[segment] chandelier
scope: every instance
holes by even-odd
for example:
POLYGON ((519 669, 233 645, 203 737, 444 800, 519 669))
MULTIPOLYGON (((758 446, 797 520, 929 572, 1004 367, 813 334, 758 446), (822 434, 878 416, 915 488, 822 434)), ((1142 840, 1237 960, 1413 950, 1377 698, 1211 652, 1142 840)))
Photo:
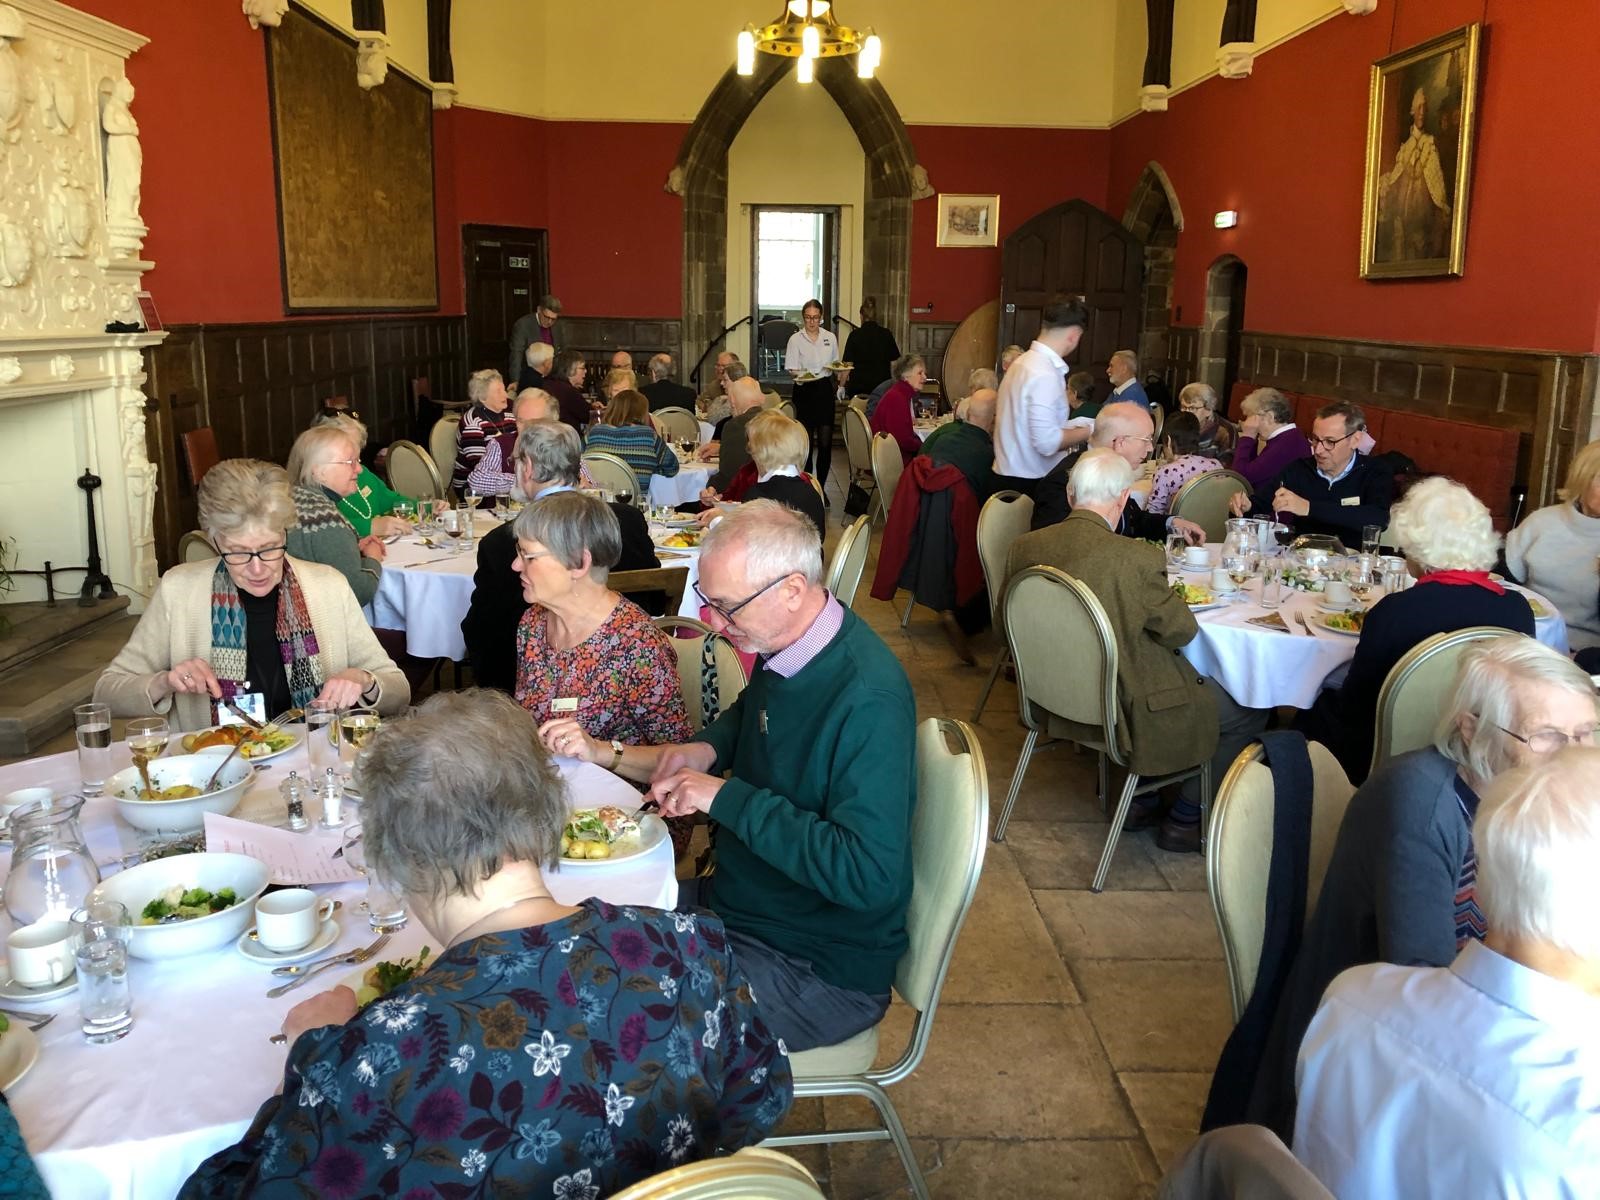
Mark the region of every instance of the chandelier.
POLYGON ((870 80, 881 60, 881 40, 870 27, 860 30, 839 24, 834 17, 830 0, 788 0, 776 21, 763 27, 747 26, 737 38, 737 73, 746 76, 753 75, 756 51, 798 59, 798 80, 804 84, 813 81, 816 60, 821 57, 856 56, 857 75, 870 80))

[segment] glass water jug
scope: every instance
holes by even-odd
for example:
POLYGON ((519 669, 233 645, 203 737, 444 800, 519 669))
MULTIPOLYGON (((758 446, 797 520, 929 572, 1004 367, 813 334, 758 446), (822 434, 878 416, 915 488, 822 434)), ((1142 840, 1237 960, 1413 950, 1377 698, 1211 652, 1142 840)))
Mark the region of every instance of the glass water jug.
POLYGON ((9 822, 13 845, 10 868, 3 885, 3 904, 16 928, 45 919, 67 920, 100 882, 100 871, 87 848, 78 817, 85 800, 80 796, 66 796, 28 804, 14 811, 9 822))

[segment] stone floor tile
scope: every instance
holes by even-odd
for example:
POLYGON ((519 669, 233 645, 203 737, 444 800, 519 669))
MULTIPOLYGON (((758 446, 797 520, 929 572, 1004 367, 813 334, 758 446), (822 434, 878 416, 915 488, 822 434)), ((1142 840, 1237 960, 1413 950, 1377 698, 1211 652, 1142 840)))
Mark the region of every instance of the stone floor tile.
POLYGON ((1150 855, 1157 868, 1174 891, 1205 892, 1207 888, 1205 857, 1203 853, 1172 853, 1157 846, 1151 841, 1150 855))
POLYGON ((989 843, 977 894, 962 930, 942 992, 942 1003, 1080 1003, 1078 995, 1008 847, 989 843))
POLYGON ((1072 961, 1070 969, 1083 996, 1091 1019, 1115 1067, 1120 1071, 1147 1070, 1212 1071, 1232 1024, 1223 962, 1086 960, 1072 961))
POLYGON ((1037 891, 1033 893, 1038 909, 1065 958, 1071 963, 1079 959, 1220 959, 1222 952, 1208 896, 1194 892, 1108 891, 1098 895, 1087 891, 1037 891))
MULTIPOLYGON (((1088 890, 1109 828, 1103 821, 1097 824, 1050 821, 1013 821, 1007 829, 1006 841, 1031 888, 1088 890)), ((1145 839, 1136 834, 1121 834, 1105 884, 1106 890, 1169 890, 1167 883, 1151 861, 1145 839)))
MULTIPOLYGON (((888 1090, 910 1135, 916 1137, 1106 1138, 1131 1136, 1138 1127, 1114 1082, 1100 1041, 1080 1007, 1033 1005, 944 1005, 938 1010, 930 1044, 922 1065, 910 1078, 888 1090)), ((877 1117, 865 1100, 828 1097, 824 1105, 829 1129, 869 1126, 877 1117)), ((910 1013, 897 1004, 885 1022, 882 1055, 892 1058, 903 1044, 910 1013)))
MULTIPOLYGON (((1153 1195, 1158 1176, 1145 1148, 1135 1139, 1073 1141, 1057 1140, 1023 1141, 991 1139, 949 1140, 942 1142, 914 1138, 912 1144, 931 1194, 943 1200, 1144 1200, 1153 1195)), ((889 1146, 869 1143, 833 1146, 832 1200, 874 1200, 911 1195, 899 1157, 889 1146)))
POLYGON ((1209 1072, 1123 1072, 1119 1077, 1157 1164, 1163 1172, 1170 1170, 1174 1162, 1196 1139, 1211 1079, 1209 1072))

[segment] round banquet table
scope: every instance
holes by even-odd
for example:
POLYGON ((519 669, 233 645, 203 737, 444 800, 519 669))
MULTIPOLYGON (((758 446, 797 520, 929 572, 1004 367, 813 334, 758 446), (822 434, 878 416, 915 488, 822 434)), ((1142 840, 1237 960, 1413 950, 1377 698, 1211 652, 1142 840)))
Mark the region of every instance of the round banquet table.
POLYGON ((676 475, 669 477, 658 474, 652 474, 648 488, 650 504, 658 506, 675 506, 697 501, 715 470, 714 464, 695 462, 683 463, 676 475))
MULTIPOLYGON (((240 1139, 258 1108, 280 1084, 286 1048, 269 1041, 294 1003, 351 977, 361 967, 338 967, 275 1000, 264 995, 274 982, 267 966, 245 960, 232 946, 164 963, 130 959, 134 1025, 128 1036, 111 1045, 89 1046, 80 1033, 76 990, 54 1001, 27 1003, 26 1010, 58 1015, 38 1033, 40 1058, 6 1096, 52 1195, 75 1200, 169 1200, 203 1159, 240 1139)), ((555 898, 569 904, 594 893, 612 903, 671 908, 679 895, 669 838, 642 855, 604 870, 578 869, 551 873, 547 881, 555 898)), ((233 816, 281 824, 284 812, 278 786, 289 770, 308 771, 303 743, 260 769, 233 816)), ((139 849, 142 835, 116 817, 115 801, 102 797, 86 802, 80 817, 90 851, 101 864, 139 849)), ((597 766, 556 759, 573 805, 637 807, 638 795, 628 784, 597 766)), ((46 784, 64 793, 80 786, 75 751, 0 767, 0 792, 46 784)), ((370 943, 375 937, 358 907, 364 884, 317 885, 317 893, 342 900, 339 937, 324 954, 345 953, 370 943)), ((392 938, 380 957, 390 961, 415 955, 430 938, 415 918, 392 938)), ((112 750, 116 770, 131 764, 125 742, 112 750)), ((324 840, 331 856, 340 835, 314 832, 306 835, 324 840)), ((9 867, 10 846, 0 847, 0 863, 9 867)), ((9 920, 0 913, 0 931, 9 932, 9 920)), ((5 999, 4 1006, 18 1011, 22 1002, 5 999)))
MULTIPOLYGON (((1291 707, 1308 710, 1332 675, 1340 675, 1354 656, 1358 637, 1327 630, 1316 623, 1321 595, 1285 589, 1279 612, 1290 630, 1286 632, 1247 623, 1250 618, 1267 615, 1258 602, 1261 584, 1259 578, 1246 584, 1246 601, 1195 612, 1199 634, 1181 650, 1187 661, 1226 689, 1240 705, 1252 708, 1291 707), (1302 612, 1314 628, 1309 636, 1296 617, 1302 612)), ((1531 591, 1507 585, 1540 602, 1548 615, 1535 621, 1537 639, 1565 654, 1568 648, 1565 623, 1552 602, 1531 591)), ((1209 570, 1182 572, 1186 582, 1210 585, 1209 570)), ((1221 548, 1214 543, 1210 545, 1214 563, 1221 548)))

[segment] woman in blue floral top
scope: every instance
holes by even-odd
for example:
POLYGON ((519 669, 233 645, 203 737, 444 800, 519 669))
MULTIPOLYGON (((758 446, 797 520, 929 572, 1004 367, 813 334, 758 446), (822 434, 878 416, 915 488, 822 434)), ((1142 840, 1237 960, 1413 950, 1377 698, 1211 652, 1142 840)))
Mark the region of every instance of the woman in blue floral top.
POLYGON ((782 1119, 793 1097, 786 1051, 764 1026, 748 986, 733 965, 722 924, 711 914, 616 908, 595 899, 564 907, 549 897, 539 865, 554 862, 567 811, 565 792, 526 716, 503 693, 477 690, 432 697, 413 720, 388 723, 374 738, 361 765, 368 863, 405 891, 414 912, 445 949, 426 971, 358 1012, 350 989, 337 987, 292 1009, 283 1026, 291 1041, 282 1094, 266 1102, 242 1142, 208 1159, 185 1185, 182 1197, 496 1197, 504 1195, 596 1200, 663 1169, 758 1142, 782 1119))

